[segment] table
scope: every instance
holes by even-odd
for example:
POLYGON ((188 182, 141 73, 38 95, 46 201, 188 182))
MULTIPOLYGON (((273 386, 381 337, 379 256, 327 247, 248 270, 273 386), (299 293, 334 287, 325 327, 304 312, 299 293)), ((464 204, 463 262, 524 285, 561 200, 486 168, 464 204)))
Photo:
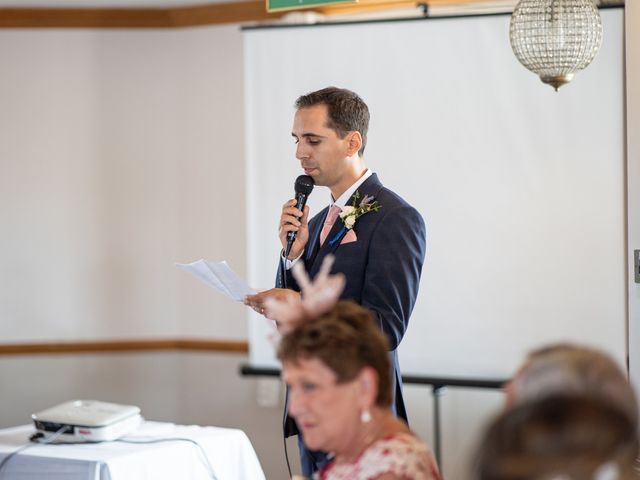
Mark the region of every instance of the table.
MULTIPOLYGON (((114 441, 97 443, 48 445, 36 444, 12 457, 0 471, 0 479, 5 480, 174 480, 212 480, 199 447, 187 441, 175 441, 145 444, 136 444, 114 441)), ((249 439, 243 431, 236 429, 194 426, 186 426, 157 422, 144 422, 136 432, 126 436, 125 440, 142 441, 175 438, 191 439, 202 446, 217 480, 264 480, 264 474, 249 439)), ((28 443, 28 438, 34 431, 32 424, 0 430, 0 461, 13 451, 28 443)))

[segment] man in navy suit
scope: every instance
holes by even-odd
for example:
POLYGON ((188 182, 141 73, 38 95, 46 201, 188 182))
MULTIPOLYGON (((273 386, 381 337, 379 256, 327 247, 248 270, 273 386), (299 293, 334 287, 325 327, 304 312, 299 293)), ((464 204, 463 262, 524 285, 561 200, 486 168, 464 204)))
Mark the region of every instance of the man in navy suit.
MULTIPOLYGON (((368 107, 358 95, 348 90, 330 87, 298 97, 292 134, 296 142, 296 155, 305 173, 313 178, 316 185, 329 187, 332 203, 309 221, 309 207, 305 206, 303 212, 296 208, 296 199, 289 200, 283 206, 279 227, 279 235, 282 245, 286 247, 288 231, 296 231, 297 235, 287 259, 281 259, 275 288, 247 298, 247 303, 260 312, 264 312, 262 302, 269 296, 283 299, 289 296, 299 296, 299 288, 290 272, 293 263, 302 261, 311 278, 317 274, 323 259, 330 253, 336 257, 331 273, 343 273, 347 283, 340 298, 353 300, 371 310, 389 341, 392 368, 393 408, 397 416, 407 419, 402 393, 401 377, 396 350, 405 332, 416 300, 426 247, 425 224, 420 214, 399 196, 383 186, 378 177, 365 166, 364 155, 369 119, 368 107), (344 212, 332 222, 331 207, 336 212, 344 212), (355 224, 348 216, 349 210, 356 213, 355 224)), ((327 460, 323 453, 309 452, 300 443, 303 474, 308 476, 327 460)), ((290 417, 285 423, 285 437, 298 433, 290 417)))

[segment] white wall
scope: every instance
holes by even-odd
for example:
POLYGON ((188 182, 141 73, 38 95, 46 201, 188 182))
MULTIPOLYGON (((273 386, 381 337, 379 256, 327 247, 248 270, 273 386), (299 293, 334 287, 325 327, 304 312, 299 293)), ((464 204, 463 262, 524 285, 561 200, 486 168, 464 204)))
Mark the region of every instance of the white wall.
MULTIPOLYGON (((236 26, 171 30, 0 30, 0 61, 4 71, 0 80, 0 343, 42 340, 180 336, 239 339, 247 337, 245 307, 228 301, 175 267, 174 262, 204 258, 225 259, 241 274, 245 274, 244 138, 242 36, 236 26)), ((279 439, 283 405, 263 409, 256 405, 257 380, 239 377, 238 366, 248 360, 242 355, 166 353, 0 357, 0 428, 29 422, 30 413, 72 398, 92 398, 140 405, 147 419, 242 428, 250 437, 268 478, 284 478, 286 469, 279 439)))
MULTIPOLYGON (((171 30, 0 30, 0 263, 0 343, 15 341, 173 335, 243 339, 247 337, 245 309, 219 296, 174 267, 172 263, 200 258, 227 259, 240 274, 247 274, 245 210, 244 181, 247 173, 244 163, 243 35, 233 26, 171 30)), ((140 404, 148 419, 240 427, 249 434, 269 479, 285 478, 280 437, 281 405, 267 409, 256 405, 257 380, 241 378, 236 373, 244 355, 167 354, 0 357, 0 383, 3 394, 0 427, 26 423, 30 412, 72 397, 89 397, 140 404)), ((466 478, 465 465, 482 425, 501 402, 500 394, 451 389, 443 400, 444 470, 450 480, 466 478)), ((427 388, 408 386, 406 394, 413 429, 431 441, 431 396, 427 388)), ((285 146, 290 119, 283 119, 285 146)), ((295 464, 296 448, 290 442, 290 456, 295 464)))
POLYGON ((637 2, 629 1, 625 7, 626 95, 626 108, 627 164, 628 243, 627 248, 628 252, 629 326, 630 377, 637 389, 640 385, 640 285, 635 282, 633 268, 634 250, 640 249, 640 134, 640 68, 640 6, 637 2))
POLYGON ((179 334, 231 338, 246 338, 245 309, 218 296, 174 267, 174 262, 202 258, 227 259, 241 274, 245 273, 243 110, 242 41, 237 26, 200 28, 174 31, 0 30, 0 58, 4 66, 0 86, 0 339, 17 340, 172 335, 179 334))

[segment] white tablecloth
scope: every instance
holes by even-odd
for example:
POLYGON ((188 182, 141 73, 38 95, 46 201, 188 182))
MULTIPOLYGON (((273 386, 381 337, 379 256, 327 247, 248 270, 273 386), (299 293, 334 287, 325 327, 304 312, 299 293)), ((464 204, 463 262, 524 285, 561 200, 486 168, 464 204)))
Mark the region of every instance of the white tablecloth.
MULTIPOLYGON (((44 445, 36 444, 11 458, 0 471, 2 480, 196 480, 212 480, 197 445, 184 441, 176 441, 147 444, 112 442, 60 445, 44 445)), ((144 422, 136 432, 124 438, 135 441, 174 438, 187 438, 195 441, 202 446, 218 480, 264 480, 264 474, 250 442, 245 433, 240 430, 214 427, 186 426, 155 422, 144 422)), ((29 442, 28 437, 35 431, 32 425, 0 430, 0 461, 8 454, 29 442)))

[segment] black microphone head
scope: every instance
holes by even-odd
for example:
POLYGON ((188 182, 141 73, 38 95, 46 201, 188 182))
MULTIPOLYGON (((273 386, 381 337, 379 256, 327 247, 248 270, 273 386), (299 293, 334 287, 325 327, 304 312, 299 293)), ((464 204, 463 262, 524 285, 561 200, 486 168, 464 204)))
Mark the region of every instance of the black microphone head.
POLYGON ((309 195, 312 191, 314 187, 314 181, 312 177, 308 175, 300 175, 295 182, 294 188, 296 194, 300 194, 309 195))

